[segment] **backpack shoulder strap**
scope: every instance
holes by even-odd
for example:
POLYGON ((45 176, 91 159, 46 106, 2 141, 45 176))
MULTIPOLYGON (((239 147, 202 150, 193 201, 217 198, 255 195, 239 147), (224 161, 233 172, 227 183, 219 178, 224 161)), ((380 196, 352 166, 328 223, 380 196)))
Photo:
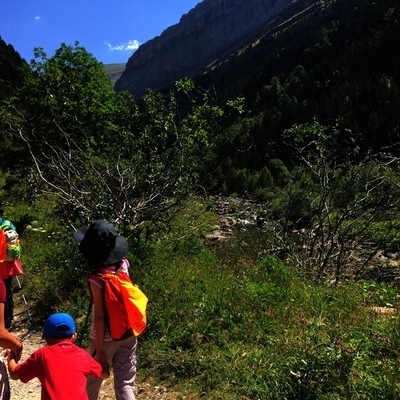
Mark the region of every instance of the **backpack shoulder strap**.
POLYGON ((90 277, 95 277, 99 279, 105 283, 105 279, 106 280, 103 274, 99 272, 92 272, 87 276, 86 281, 90 297, 92 302, 93 302, 93 296, 90 283, 89 280, 92 278, 90 277))

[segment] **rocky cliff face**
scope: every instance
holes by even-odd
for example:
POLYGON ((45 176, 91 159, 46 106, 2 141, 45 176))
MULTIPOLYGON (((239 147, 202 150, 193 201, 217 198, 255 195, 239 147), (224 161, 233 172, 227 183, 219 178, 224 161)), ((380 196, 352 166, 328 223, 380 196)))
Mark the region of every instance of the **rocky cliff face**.
MULTIPOLYGON (((182 17, 179 23, 168 28, 160 35, 142 45, 130 58, 123 73, 114 86, 117 91, 128 90, 138 98, 145 93, 146 88, 150 88, 156 91, 173 85, 176 80, 185 77, 193 77, 199 74, 208 66, 234 52, 277 25, 281 14, 291 7, 292 0, 204 0, 182 17)), ((304 4, 309 2, 302 0, 304 4)))

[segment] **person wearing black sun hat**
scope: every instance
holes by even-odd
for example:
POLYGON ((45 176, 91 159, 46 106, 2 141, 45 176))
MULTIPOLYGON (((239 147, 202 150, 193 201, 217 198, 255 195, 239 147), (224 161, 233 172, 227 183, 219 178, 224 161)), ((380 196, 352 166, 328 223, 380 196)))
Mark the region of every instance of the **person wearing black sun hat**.
POLYGON ((74 233, 74 237, 79 249, 83 256, 89 260, 91 264, 98 265, 111 265, 121 260, 128 253, 128 244, 126 238, 118 233, 114 226, 109 222, 105 220, 96 220, 88 227, 81 228, 74 233))
MULTIPOLYGON (((105 220, 95 220, 89 226, 78 229, 74 234, 74 238, 82 255, 87 259, 90 272, 87 278, 90 294, 93 305, 93 315, 90 336, 90 352, 101 365, 106 364, 113 367, 115 397, 119 400, 135 400, 134 387, 136 375, 136 356, 137 340, 131 329, 119 340, 112 340, 107 325, 107 312, 104 305, 104 282, 100 275, 109 272, 128 273, 129 262, 126 257, 128 250, 128 243, 125 237, 119 234, 113 224, 105 220)), ((103 379, 89 377, 87 383, 87 391, 89 400, 97 400, 103 379)))

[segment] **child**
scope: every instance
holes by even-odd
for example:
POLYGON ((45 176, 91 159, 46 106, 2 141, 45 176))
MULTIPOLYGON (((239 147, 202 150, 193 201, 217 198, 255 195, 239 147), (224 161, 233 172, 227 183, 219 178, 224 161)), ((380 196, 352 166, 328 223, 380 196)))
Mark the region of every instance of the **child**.
POLYGON ((74 344, 77 337, 74 320, 68 313, 55 313, 48 318, 43 328, 43 338, 47 345, 37 350, 23 363, 17 364, 15 351, 7 350, 8 369, 11 379, 19 379, 25 383, 36 377, 40 380, 42 388, 41 395, 41 400, 84 400, 88 399, 86 392, 86 382, 89 375, 97 378, 109 376, 107 369, 102 370, 101 365, 91 357, 88 352, 74 344))
POLYGON ((13 277, 19 275, 23 275, 23 270, 20 258, 21 246, 20 248, 19 234, 15 225, 9 220, 4 219, 0 216, 0 241, 1 245, 0 250, 0 277, 3 281, 6 287, 5 321, 5 328, 10 329, 14 314, 13 283, 13 277), (8 250, 8 243, 10 247, 8 250))
MULTIPOLYGON (((89 227, 84 227, 75 232, 74 237, 83 256, 87 259, 90 272, 88 279, 90 293, 93 304, 93 318, 90 336, 90 353, 103 365, 113 365, 115 398, 119 400, 135 400, 134 386, 136 375, 136 354, 137 340, 131 329, 127 330, 125 335, 119 340, 112 340, 107 324, 107 311, 104 305, 104 283, 98 275, 106 271, 113 272, 117 270, 124 273, 128 273, 129 262, 126 258, 128 250, 128 243, 125 237, 119 234, 113 225, 105 220, 96 220, 91 223, 89 227)), ((97 400, 103 379, 94 379, 90 377, 87 384, 87 392, 90 400, 97 400)))

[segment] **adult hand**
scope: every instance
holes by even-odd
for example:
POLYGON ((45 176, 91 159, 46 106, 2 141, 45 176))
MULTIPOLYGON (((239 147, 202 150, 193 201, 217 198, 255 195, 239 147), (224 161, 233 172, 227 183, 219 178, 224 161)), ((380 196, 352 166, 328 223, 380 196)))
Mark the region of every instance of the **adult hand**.
POLYGON ((102 366, 101 378, 103 379, 107 379, 110 375, 110 368, 108 363, 104 363, 100 365, 102 366))

